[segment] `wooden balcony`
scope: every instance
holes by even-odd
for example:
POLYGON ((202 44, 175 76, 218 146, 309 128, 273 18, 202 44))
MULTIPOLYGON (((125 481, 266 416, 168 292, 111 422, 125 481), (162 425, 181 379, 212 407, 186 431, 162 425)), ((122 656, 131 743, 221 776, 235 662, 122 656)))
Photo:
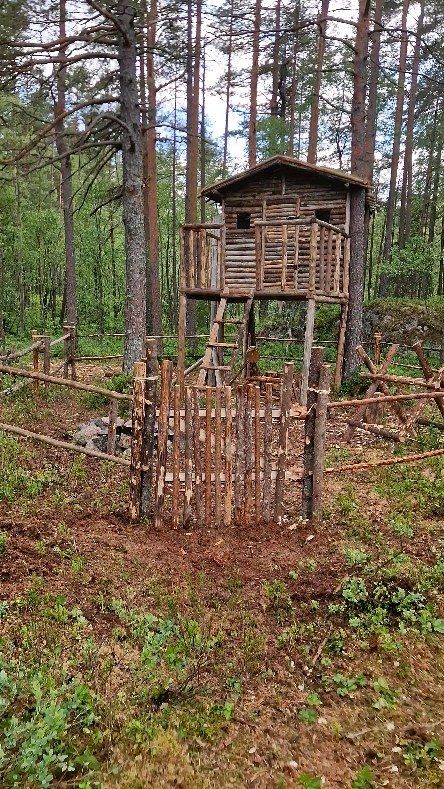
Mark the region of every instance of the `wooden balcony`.
POLYGON ((223 224, 184 225, 181 229, 181 291, 194 298, 212 298, 228 288, 231 297, 241 296, 248 292, 254 292, 254 298, 286 300, 308 299, 313 298, 319 301, 344 301, 348 299, 350 245, 349 235, 340 227, 310 217, 293 219, 269 219, 256 221, 252 228, 229 232, 223 224))

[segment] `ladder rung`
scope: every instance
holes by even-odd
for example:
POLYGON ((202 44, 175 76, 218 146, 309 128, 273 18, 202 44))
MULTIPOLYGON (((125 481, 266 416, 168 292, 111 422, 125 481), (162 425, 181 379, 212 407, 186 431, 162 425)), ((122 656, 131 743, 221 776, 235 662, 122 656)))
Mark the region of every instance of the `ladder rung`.
POLYGON ((222 348, 233 348, 237 347, 237 344, 233 342, 210 342, 207 344, 211 347, 222 348))
POLYGON ((208 370, 227 370, 225 371, 231 370, 231 366, 221 365, 202 365, 201 369, 208 370))
POLYGON ((245 319, 225 319, 224 322, 226 324, 243 324, 245 321, 245 319))

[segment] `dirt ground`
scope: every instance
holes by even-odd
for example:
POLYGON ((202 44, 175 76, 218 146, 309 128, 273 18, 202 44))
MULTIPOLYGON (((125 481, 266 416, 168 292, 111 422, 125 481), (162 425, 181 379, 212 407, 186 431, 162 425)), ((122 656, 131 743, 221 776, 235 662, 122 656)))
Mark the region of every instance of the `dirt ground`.
MULTIPOLYGON (((444 661, 442 649, 444 581, 444 487, 441 462, 328 478, 323 522, 315 526, 300 518, 300 482, 286 483, 284 515, 280 524, 173 530, 167 522, 156 530, 150 523, 130 524, 126 511, 127 469, 21 441, 0 453, 0 532, 6 536, 0 559, 1 599, 8 602, 11 614, 0 621, 5 656, 13 646, 24 665, 53 660, 56 643, 74 673, 93 688, 102 713, 101 739, 81 733, 98 757, 94 769, 79 768, 73 777, 58 771, 50 785, 59 786, 328 787, 444 787, 443 722, 444 661), (152 681, 139 668, 147 646, 123 609, 182 622, 196 622, 209 651, 188 642, 187 660, 200 660, 183 683, 177 681, 176 668, 161 654, 158 666, 168 665, 168 683, 160 704, 146 692, 152 681), (62 600, 65 611, 81 611, 84 630, 72 632, 71 618, 49 616, 54 600, 62 600), (89 638, 94 640, 95 668, 77 659, 89 638), (42 647, 41 659, 29 646, 29 628, 34 628, 42 647)), ((2 407, 1 419, 64 438, 81 422, 104 411, 79 394, 51 393, 36 405, 26 396, 2 407)), ((348 450, 341 441, 345 422, 338 419, 328 430, 329 457, 334 464, 385 456, 394 448, 362 433, 348 450)), ((43 786, 23 772, 17 785, 0 761, 4 785, 43 786)), ((301 445, 296 433, 290 440, 293 467, 300 465, 301 445)), ((441 441, 428 433, 422 442, 441 441)))

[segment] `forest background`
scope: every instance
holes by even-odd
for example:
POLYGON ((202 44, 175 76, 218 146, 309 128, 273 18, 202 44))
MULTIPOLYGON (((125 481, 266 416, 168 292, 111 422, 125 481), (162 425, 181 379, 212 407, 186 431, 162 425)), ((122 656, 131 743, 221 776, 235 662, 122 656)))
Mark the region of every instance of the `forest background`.
MULTIPOLYGON (((137 332, 143 322, 150 334, 176 331, 179 275, 179 225, 184 221, 211 221, 215 210, 198 197, 198 188, 278 152, 359 173, 373 181, 376 209, 367 231, 365 298, 388 297, 429 299, 444 295, 444 214, 442 162, 444 135, 444 7, 441 1, 308 2, 281 0, 223 0, 215 4, 204 0, 98 3, 93 0, 46 2, 10 0, 0 7, 0 160, 2 183, 0 202, 0 342, 7 335, 22 335, 32 328, 55 330, 64 319, 101 332, 120 331, 129 320, 137 332), (131 194, 142 184, 144 228, 137 224, 137 206, 131 194), (145 274, 136 258, 142 246, 146 271, 147 315, 136 291, 145 288, 145 274), (361 162, 356 145, 364 140, 361 162)), ((203 308, 191 330, 207 328, 208 318, 203 308)), ((126 340, 128 361, 141 350, 126 340)))

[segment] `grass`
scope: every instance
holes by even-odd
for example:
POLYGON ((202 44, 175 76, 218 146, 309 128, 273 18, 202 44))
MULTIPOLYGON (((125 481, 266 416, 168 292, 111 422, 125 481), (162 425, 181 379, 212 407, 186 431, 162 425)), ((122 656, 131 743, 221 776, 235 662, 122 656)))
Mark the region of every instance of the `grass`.
MULTIPOLYGON (((326 516, 322 526, 287 530, 287 523, 262 529, 176 532, 129 526, 123 509, 125 478, 114 468, 40 449, 0 434, 0 574, 6 590, 0 605, 0 786, 11 787, 73 786, 88 789, 99 787, 226 787, 254 785, 266 787, 409 787, 423 789, 441 785, 444 765, 442 730, 444 602, 443 462, 437 460, 329 481, 326 516)), ((43 400, 37 413, 27 397, 4 406, 18 418, 61 422, 74 411, 79 422, 93 408, 71 394, 43 400)), ((352 461, 357 450, 331 448, 331 462, 352 461)), ((298 501, 288 501, 289 523, 297 522, 298 501)), ((424 444, 437 440, 425 433, 424 444)))

